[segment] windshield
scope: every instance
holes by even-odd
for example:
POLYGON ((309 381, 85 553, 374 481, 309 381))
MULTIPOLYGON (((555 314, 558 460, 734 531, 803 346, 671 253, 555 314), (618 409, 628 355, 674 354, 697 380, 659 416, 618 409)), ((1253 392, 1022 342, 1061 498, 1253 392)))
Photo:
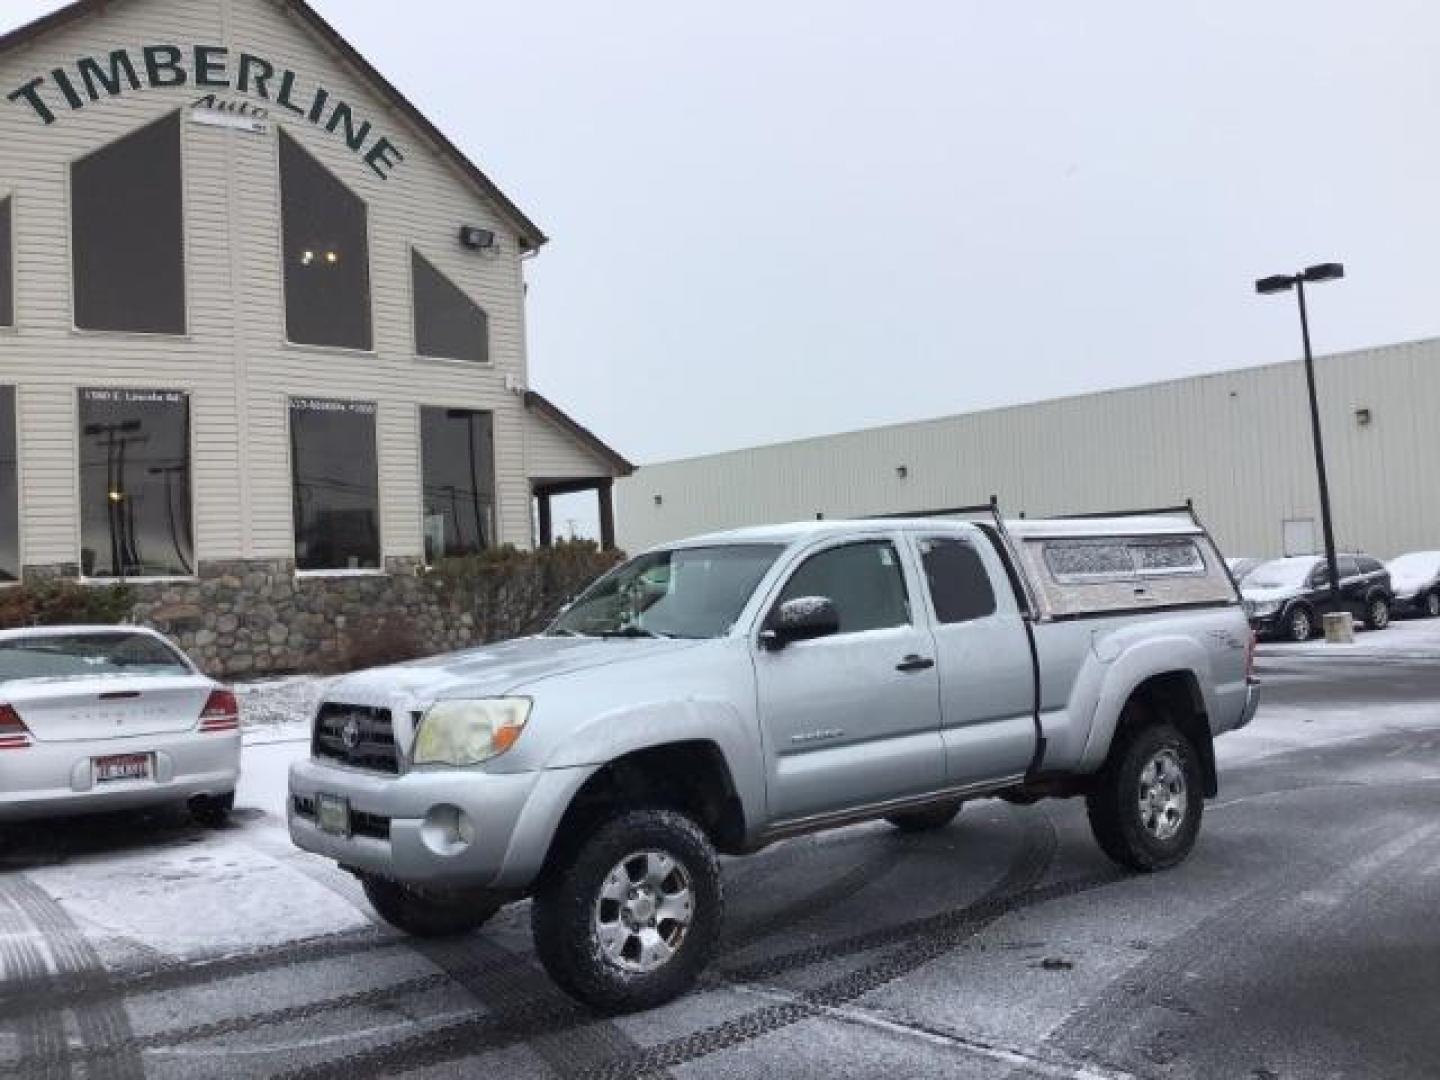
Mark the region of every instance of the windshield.
POLYGON ((712 638, 727 634, 764 575, 783 551, 783 545, 728 545, 656 551, 634 558, 597 582, 551 625, 548 635, 639 637, 712 638))
POLYGON ((1409 579, 1428 578, 1440 574, 1440 552, 1417 552, 1399 556, 1388 563, 1387 568, 1394 577, 1409 579))
POLYGON ((1281 588, 1298 589, 1303 586, 1309 573, 1316 566, 1316 559, 1294 559, 1270 560, 1261 564, 1245 576, 1244 583, 1248 588, 1281 588))
POLYGON ((46 679, 77 679, 112 676, 187 676, 193 672, 168 645, 148 635, 128 633, 92 633, 23 637, 0 641, 0 681, 46 679))

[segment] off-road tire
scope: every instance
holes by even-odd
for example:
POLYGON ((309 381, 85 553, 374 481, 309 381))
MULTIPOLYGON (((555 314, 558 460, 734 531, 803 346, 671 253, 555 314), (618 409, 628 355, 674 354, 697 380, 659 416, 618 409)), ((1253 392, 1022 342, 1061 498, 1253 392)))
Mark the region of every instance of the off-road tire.
POLYGON ((599 1013, 613 1015, 654 1008, 687 993, 706 967, 719 945, 723 919, 723 891, 716 851, 702 829, 686 815, 667 809, 646 808, 623 811, 600 826, 572 850, 558 856, 542 875, 532 903, 532 929, 537 955, 550 977, 563 991, 599 1013), (644 973, 625 971, 605 955, 595 928, 596 914, 606 878, 628 856, 637 852, 660 852, 679 863, 688 877, 692 903, 692 918, 672 957, 656 970, 644 973))
POLYGON ((946 827, 957 817, 963 806, 963 800, 955 800, 943 803, 939 803, 916 810, 886 816, 884 820, 901 832, 911 834, 932 831, 946 827))
POLYGON ((422 938, 456 937, 474 932, 492 917, 503 904, 483 892, 423 890, 386 879, 367 875, 361 879, 365 893, 372 906, 385 922, 411 936, 422 938))
POLYGON ((223 827, 227 822, 234 807, 235 797, 234 791, 217 796, 200 796, 191 801, 188 806, 189 815, 194 822, 207 828, 216 829, 223 827))
POLYGON ((1189 739, 1170 722, 1153 719, 1134 704, 1126 706, 1117 740, 1086 801, 1092 833, 1104 853, 1120 866, 1145 874, 1175 867, 1187 858, 1199 834, 1204 804, 1204 781, 1198 753, 1189 739), (1178 761, 1184 776, 1185 808, 1177 833, 1167 839, 1158 838, 1145 828, 1140 807, 1141 774, 1156 755, 1168 750, 1178 761))
POLYGON ((1298 643, 1308 642, 1314 635, 1315 629, 1315 617, 1309 608, 1302 606, 1297 606, 1288 615, 1285 622, 1285 635, 1288 640, 1298 643))
POLYGON ((1389 626, 1391 619, 1390 603, 1382 597, 1377 597, 1370 600, 1366 605, 1365 626, 1371 630, 1382 630, 1389 626))

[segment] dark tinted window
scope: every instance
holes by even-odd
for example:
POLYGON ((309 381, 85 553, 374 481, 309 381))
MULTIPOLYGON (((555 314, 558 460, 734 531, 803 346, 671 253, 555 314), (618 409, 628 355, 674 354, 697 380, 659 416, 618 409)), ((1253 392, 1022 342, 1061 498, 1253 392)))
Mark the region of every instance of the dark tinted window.
POLYGON ((368 350, 373 346, 368 255, 367 214, 365 203, 283 131, 279 135, 287 338, 294 343, 368 350))
POLYGON ((375 404, 297 398, 290 405, 296 561, 300 570, 377 569, 380 564, 375 404))
POLYGON ((71 172, 72 253, 75 325, 81 329, 176 334, 186 331, 180 120, 178 112, 137 131, 73 164, 71 172))
POLYGON ((189 446, 189 402, 182 392, 123 389, 81 389, 79 407, 80 432, 81 570, 88 577, 180 576, 193 574, 193 550, 189 446))
POLYGON ((18 580, 20 576, 18 521, 18 491, 15 392, 13 387, 0 386, 0 581, 11 582, 18 580))
POLYGON ((149 635, 130 633, 97 633, 92 634, 39 635, 0 642, 0 682, 22 679, 84 679, 109 676, 137 675, 183 676, 193 673, 171 647, 149 635))
POLYGON ((1379 561, 1370 557, 1361 557, 1358 561, 1360 572, 1364 574, 1379 573, 1383 568, 1379 561))
POLYGON ((488 318, 485 311, 417 252, 412 252, 412 265, 416 351, 420 356, 487 363, 489 359, 488 344, 488 318))
POLYGON ((9 198, 0 199, 0 326, 14 326, 14 317, 13 228, 13 200, 9 198))
POLYGON ((827 597, 834 603, 840 618, 840 633, 850 633, 909 624, 909 610, 903 574, 896 551, 888 541, 852 544, 822 552, 805 561, 786 583, 779 602, 804 597, 827 597))
POLYGON ((1356 576, 1360 573, 1355 556, 1341 556, 1337 557, 1338 569, 1339 573, 1342 578, 1347 578, 1356 576))
POLYGON ((988 573, 977 551, 966 541, 946 538, 921 540, 922 559, 938 622, 945 624, 964 622, 992 614, 996 611, 996 601, 988 573))
POLYGON ((493 423, 491 414, 468 410, 425 407, 421 409, 424 530, 426 561, 476 553, 494 543, 494 480, 493 423))

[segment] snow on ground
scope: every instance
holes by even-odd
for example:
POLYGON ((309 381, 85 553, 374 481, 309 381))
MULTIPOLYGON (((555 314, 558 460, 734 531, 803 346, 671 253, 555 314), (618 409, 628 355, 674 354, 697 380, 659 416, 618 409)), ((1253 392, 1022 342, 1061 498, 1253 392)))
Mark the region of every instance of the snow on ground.
POLYGON ((1319 639, 1301 644, 1286 642, 1265 642, 1260 645, 1261 654, 1267 656, 1320 656, 1369 657, 1399 659, 1440 659, 1440 619, 1407 619, 1393 621, 1389 627, 1380 631, 1357 630, 1353 644, 1333 645, 1319 639))
POLYGON ((239 683, 233 687, 240 704, 242 721, 247 744, 280 739, 306 738, 312 716, 325 693, 338 677, 304 675, 239 683))

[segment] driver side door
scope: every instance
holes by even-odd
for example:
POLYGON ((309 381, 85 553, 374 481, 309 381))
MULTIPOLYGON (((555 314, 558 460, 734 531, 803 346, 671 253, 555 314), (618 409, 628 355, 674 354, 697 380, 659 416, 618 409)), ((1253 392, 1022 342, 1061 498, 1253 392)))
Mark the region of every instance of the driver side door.
POLYGON ((944 747, 940 736, 939 684, 932 634, 919 619, 919 581, 893 538, 849 540, 809 553, 790 575, 770 607, 800 597, 825 596, 835 605, 841 623, 837 633, 771 650, 754 645, 759 712, 767 743, 768 794, 771 824, 827 815, 937 790, 944 785, 944 747))

